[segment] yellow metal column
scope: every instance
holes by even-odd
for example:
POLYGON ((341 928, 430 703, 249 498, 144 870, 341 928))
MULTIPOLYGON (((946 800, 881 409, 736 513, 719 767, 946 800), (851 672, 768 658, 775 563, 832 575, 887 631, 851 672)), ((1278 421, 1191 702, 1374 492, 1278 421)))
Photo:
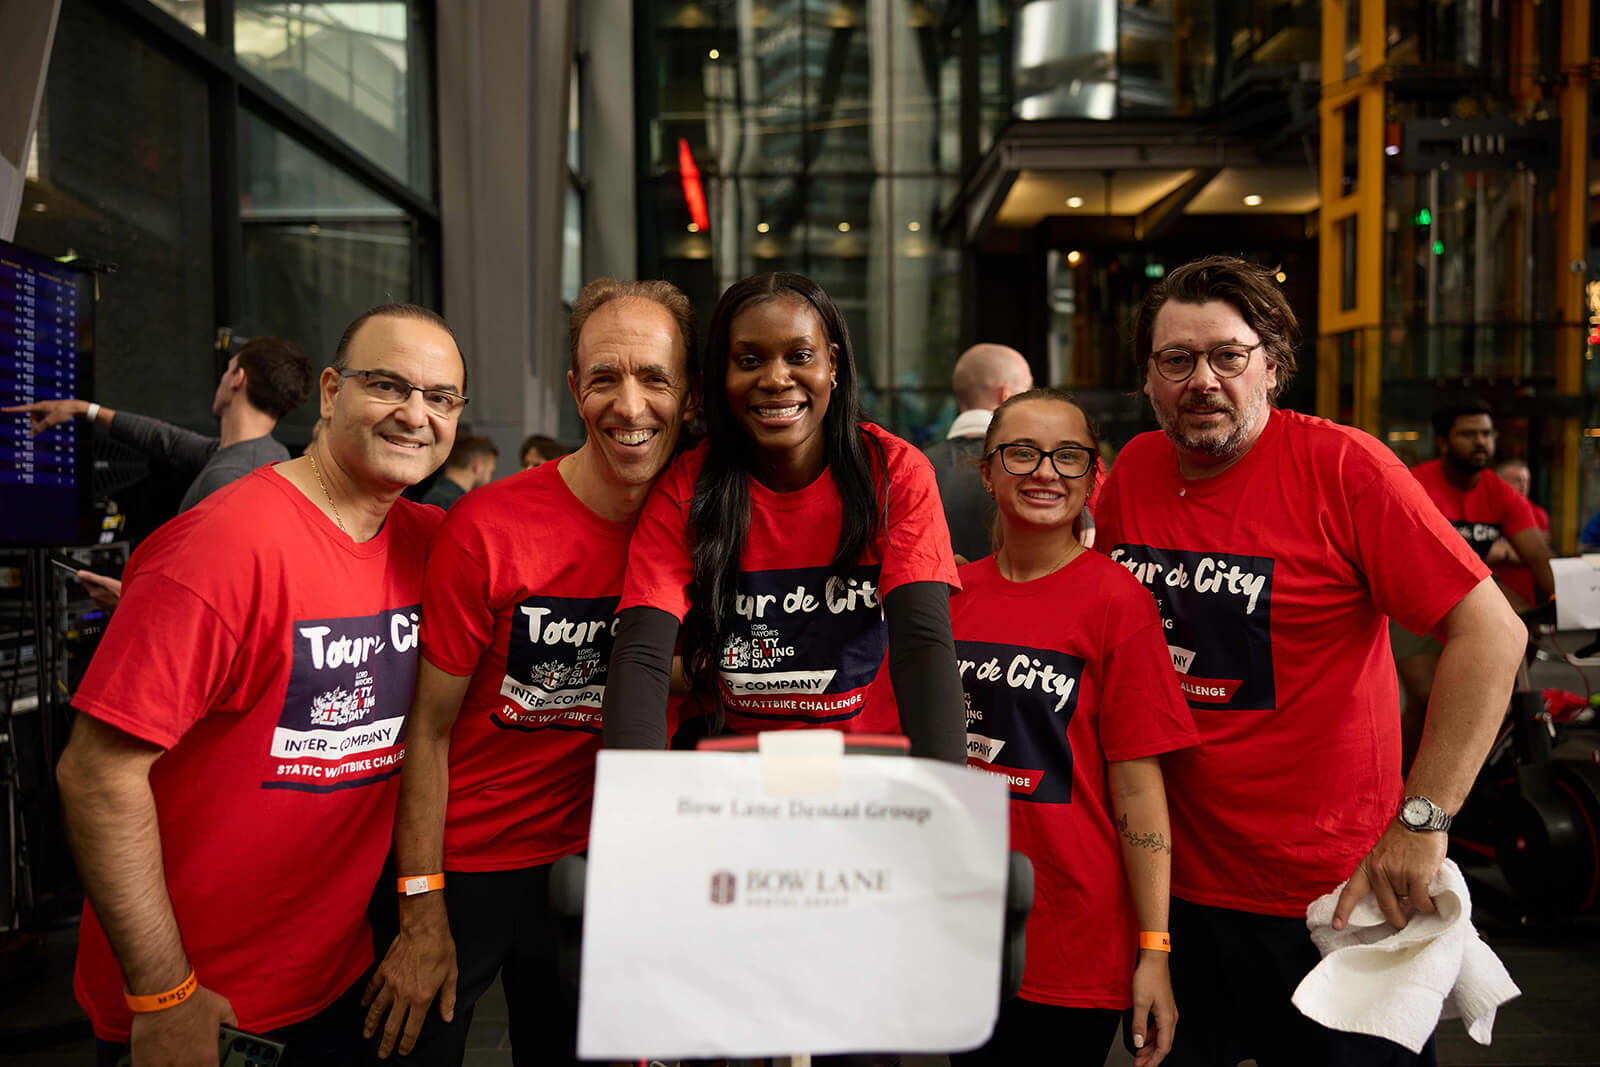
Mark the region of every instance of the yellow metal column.
POLYGON ((1384 81, 1386 57, 1385 0, 1324 0, 1323 11, 1320 181, 1319 242, 1319 337, 1317 409, 1325 418, 1339 417, 1339 365, 1341 337, 1350 337, 1354 358, 1352 423, 1372 433, 1378 433, 1381 377, 1381 329, 1383 282, 1384 127, 1386 104, 1384 81), (1346 22, 1350 3, 1359 3, 1359 71, 1354 78, 1346 78, 1346 22), (1348 193, 1342 187, 1346 164, 1345 117, 1352 109, 1356 116, 1356 187, 1348 193), (1346 226, 1354 228, 1355 244, 1354 264, 1347 263, 1344 236, 1346 226), (1343 278, 1353 268, 1352 304, 1345 304, 1343 278))
MULTIPOLYGON (((1591 74, 1588 57, 1590 0, 1564 0, 1562 13, 1561 86, 1557 95, 1562 126, 1557 193, 1556 278, 1559 323, 1555 365, 1557 394, 1564 397, 1582 394, 1586 330, 1585 273, 1580 266, 1587 254, 1589 93, 1591 74)), ((1576 551, 1577 535, 1586 517, 1580 513, 1581 419, 1564 417, 1557 440, 1551 505, 1552 533, 1559 551, 1569 554, 1576 551)))

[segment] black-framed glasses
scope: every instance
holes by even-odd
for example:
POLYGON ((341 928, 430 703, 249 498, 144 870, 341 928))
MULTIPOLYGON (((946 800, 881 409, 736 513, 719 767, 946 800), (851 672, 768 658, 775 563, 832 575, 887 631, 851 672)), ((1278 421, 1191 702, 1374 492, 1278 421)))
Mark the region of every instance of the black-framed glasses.
POLYGON ((339 372, 341 379, 358 378, 364 394, 380 403, 399 405, 408 401, 412 392, 421 392, 426 406, 430 413, 447 418, 458 416, 470 398, 453 392, 435 387, 417 386, 398 376, 381 370, 346 369, 339 372))
POLYGON ((1236 377, 1247 368, 1252 352, 1265 342, 1247 346, 1235 343, 1218 345, 1205 353, 1196 353, 1180 347, 1165 348, 1154 353, 1153 358, 1157 373, 1168 382, 1180 383, 1189 380, 1203 355, 1215 376, 1222 378, 1236 377))
POLYGON ((998 453, 1005 470, 1013 476, 1024 477, 1033 474, 1047 456, 1058 475, 1071 479, 1084 476, 1091 469, 1095 456, 1095 451, 1085 446, 1067 445, 1047 451, 1031 444, 1012 442, 998 445, 984 457, 986 461, 998 453))

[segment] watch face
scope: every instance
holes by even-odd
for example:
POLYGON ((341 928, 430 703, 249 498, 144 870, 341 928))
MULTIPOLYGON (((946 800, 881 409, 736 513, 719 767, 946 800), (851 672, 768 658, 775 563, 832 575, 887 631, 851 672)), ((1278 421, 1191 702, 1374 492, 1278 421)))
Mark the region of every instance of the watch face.
POLYGON ((1429 822, 1431 815, 1431 805, 1425 798, 1413 797, 1406 800, 1401 809, 1401 817, 1403 821, 1412 826, 1423 826, 1429 822))

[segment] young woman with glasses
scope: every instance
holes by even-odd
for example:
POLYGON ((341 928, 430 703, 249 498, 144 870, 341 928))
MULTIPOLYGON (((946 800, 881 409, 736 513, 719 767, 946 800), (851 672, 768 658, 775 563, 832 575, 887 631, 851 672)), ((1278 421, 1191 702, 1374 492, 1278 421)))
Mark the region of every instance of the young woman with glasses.
POLYGON ((1054 389, 1036 389, 1011 397, 995 411, 985 439, 980 477, 997 505, 996 554, 960 568, 961 591, 951 602, 952 624, 967 708, 970 763, 1008 778, 1011 791, 1011 847, 1027 853, 1034 866, 1037 893, 1027 928, 1026 968, 1020 994, 1004 1004, 990 1043, 953 1061, 958 1064, 1103 1064, 1123 1011, 1130 1006, 1139 1067, 1154 1067, 1170 1050, 1176 1017, 1166 961, 1170 834, 1159 754, 1196 743, 1195 729, 1172 667, 1160 618, 1149 594, 1123 567, 1080 543, 1083 507, 1098 474, 1098 440, 1072 396, 1054 389))
POLYGON ((768 272, 730 286, 716 307, 699 371, 708 439, 670 466, 656 486, 634 533, 602 716, 607 747, 660 748, 668 742, 665 712, 672 652, 682 624, 682 658, 691 684, 710 712, 711 728, 737 733, 809 727, 907 735, 914 754, 960 762, 964 759, 963 712, 949 629, 948 599, 956 571, 931 464, 917 449, 861 418, 856 364, 845 319, 823 289, 801 275, 768 272))

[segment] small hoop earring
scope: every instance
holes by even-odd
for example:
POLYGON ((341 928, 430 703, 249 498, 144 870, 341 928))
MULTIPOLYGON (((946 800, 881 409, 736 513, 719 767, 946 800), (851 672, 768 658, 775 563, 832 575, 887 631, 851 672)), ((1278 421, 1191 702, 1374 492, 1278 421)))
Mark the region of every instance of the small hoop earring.
POLYGON ((837 388, 838 382, 836 375, 830 375, 830 388, 837 388))

